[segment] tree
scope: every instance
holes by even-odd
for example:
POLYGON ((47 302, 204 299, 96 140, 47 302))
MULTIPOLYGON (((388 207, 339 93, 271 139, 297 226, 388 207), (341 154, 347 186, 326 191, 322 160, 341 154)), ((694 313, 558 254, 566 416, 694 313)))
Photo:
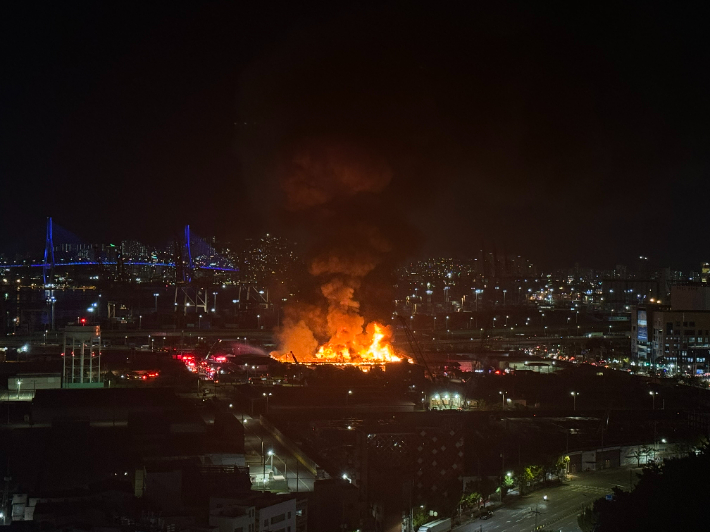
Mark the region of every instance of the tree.
POLYGON ((646 457, 646 461, 648 461, 648 456, 654 451, 650 446, 644 445, 645 446, 640 446, 635 450, 628 454, 633 458, 637 458, 637 467, 640 467, 641 463, 641 458, 646 457))
POLYGON ((542 473, 545 484, 549 475, 554 475, 559 479, 561 472, 565 470, 569 461, 569 457, 564 455, 549 455, 544 458, 544 461, 542 467, 543 471, 542 473))
POLYGON ((528 485, 531 489, 544 473, 544 468, 539 465, 530 465, 516 469, 516 476, 519 480, 520 490, 519 489, 521 495, 525 492, 528 485))
POLYGON ((472 490, 466 489, 462 494, 459 503, 459 508, 463 511, 471 510, 478 505, 482 497, 480 493, 472 490))
POLYGON ((430 520, 430 517, 428 513, 423 507, 418 507, 413 510, 413 517, 412 521, 414 530, 418 530, 420 526, 424 524, 430 520))
POLYGON ((481 502, 486 500, 497 488, 496 482, 488 477, 484 478, 480 478, 467 482, 462 493, 461 501, 462 509, 471 509, 475 506, 480 507, 481 502))
POLYGON ((710 477, 710 454, 706 446, 701 451, 682 458, 665 460, 662 464, 655 464, 645 467, 635 488, 629 492, 614 487, 612 500, 604 498, 596 500, 590 513, 585 511, 578 520, 581 529, 586 532, 592 529, 596 532, 625 532, 667 530, 702 530, 707 528, 707 519, 705 508, 710 495, 710 483, 698 480, 710 477))

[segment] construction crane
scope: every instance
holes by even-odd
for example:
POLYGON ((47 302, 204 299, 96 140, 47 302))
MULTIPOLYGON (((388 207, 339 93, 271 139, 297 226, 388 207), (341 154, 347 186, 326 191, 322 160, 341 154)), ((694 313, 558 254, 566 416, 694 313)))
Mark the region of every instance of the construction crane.
POLYGON ((433 383, 435 380, 419 344, 416 339, 413 333, 410 329, 406 319, 402 316, 398 314, 398 318, 403 328, 415 360, 424 367, 429 378, 433 383))

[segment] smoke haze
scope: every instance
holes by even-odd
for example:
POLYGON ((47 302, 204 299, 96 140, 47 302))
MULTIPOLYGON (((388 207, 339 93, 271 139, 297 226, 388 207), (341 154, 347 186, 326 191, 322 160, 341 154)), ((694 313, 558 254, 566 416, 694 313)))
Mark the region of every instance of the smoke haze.
MULTIPOLYGON (((288 219, 305 230, 311 243, 308 261, 308 270, 314 282, 313 290, 306 291, 305 301, 289 305, 285 311, 284 327, 279 334, 282 353, 292 351, 300 360, 312 357, 320 345, 326 342, 339 353, 353 354, 372 342, 375 331, 374 324, 367 325, 363 313, 361 288, 367 284, 376 287, 374 291, 386 291, 393 261, 397 255, 391 229, 399 229, 404 223, 387 225, 392 212, 381 196, 394 177, 390 165, 373 150, 352 142, 321 139, 301 141, 289 149, 279 170, 279 180, 284 196, 284 206, 288 219)), ((372 304, 369 312, 381 320, 390 316, 387 310, 372 304)), ((389 328, 383 328, 385 337, 390 337, 389 328)))

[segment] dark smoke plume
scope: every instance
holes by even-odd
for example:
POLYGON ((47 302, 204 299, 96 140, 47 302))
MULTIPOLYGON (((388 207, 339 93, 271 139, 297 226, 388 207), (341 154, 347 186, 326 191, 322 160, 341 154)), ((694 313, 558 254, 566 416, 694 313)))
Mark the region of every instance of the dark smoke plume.
MULTIPOLYGON (((362 299, 364 285, 380 298, 390 285, 391 267, 399 252, 395 234, 407 225, 395 216, 383 193, 393 179, 392 170, 385 160, 373 151, 352 143, 312 139, 297 144, 288 151, 279 171, 280 183, 285 196, 285 209, 289 220, 305 229, 312 243, 307 265, 318 289, 311 292, 311 300, 292 305, 286 309, 283 329, 280 334, 282 352, 292 351, 304 359, 313 355, 318 345, 327 342, 344 350, 366 343, 373 333, 372 327, 367 327, 363 309, 368 303, 362 299)), ((380 299, 380 305, 372 305, 373 314, 384 314, 380 299)), ((372 316, 382 321, 389 318, 389 314, 372 316)))

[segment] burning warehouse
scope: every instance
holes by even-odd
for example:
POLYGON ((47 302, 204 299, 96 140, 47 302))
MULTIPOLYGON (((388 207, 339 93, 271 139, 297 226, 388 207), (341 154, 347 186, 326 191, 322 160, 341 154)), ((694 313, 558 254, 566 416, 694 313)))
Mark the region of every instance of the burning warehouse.
POLYGON ((290 304, 286 309, 283 327, 279 334, 279 350, 272 355, 282 361, 360 365, 382 364, 404 360, 404 355, 396 352, 391 343, 392 328, 374 321, 367 321, 364 315, 389 315, 389 310, 382 306, 391 298, 384 297, 390 288, 388 273, 397 255, 394 243, 407 240, 395 237, 403 225, 392 220, 392 210, 381 197, 392 179, 392 172, 385 162, 371 153, 348 144, 322 141, 303 142, 291 151, 281 168, 281 183, 285 196, 285 208, 296 224, 303 228, 311 242, 311 256, 307 265, 313 285, 299 302, 290 304))

